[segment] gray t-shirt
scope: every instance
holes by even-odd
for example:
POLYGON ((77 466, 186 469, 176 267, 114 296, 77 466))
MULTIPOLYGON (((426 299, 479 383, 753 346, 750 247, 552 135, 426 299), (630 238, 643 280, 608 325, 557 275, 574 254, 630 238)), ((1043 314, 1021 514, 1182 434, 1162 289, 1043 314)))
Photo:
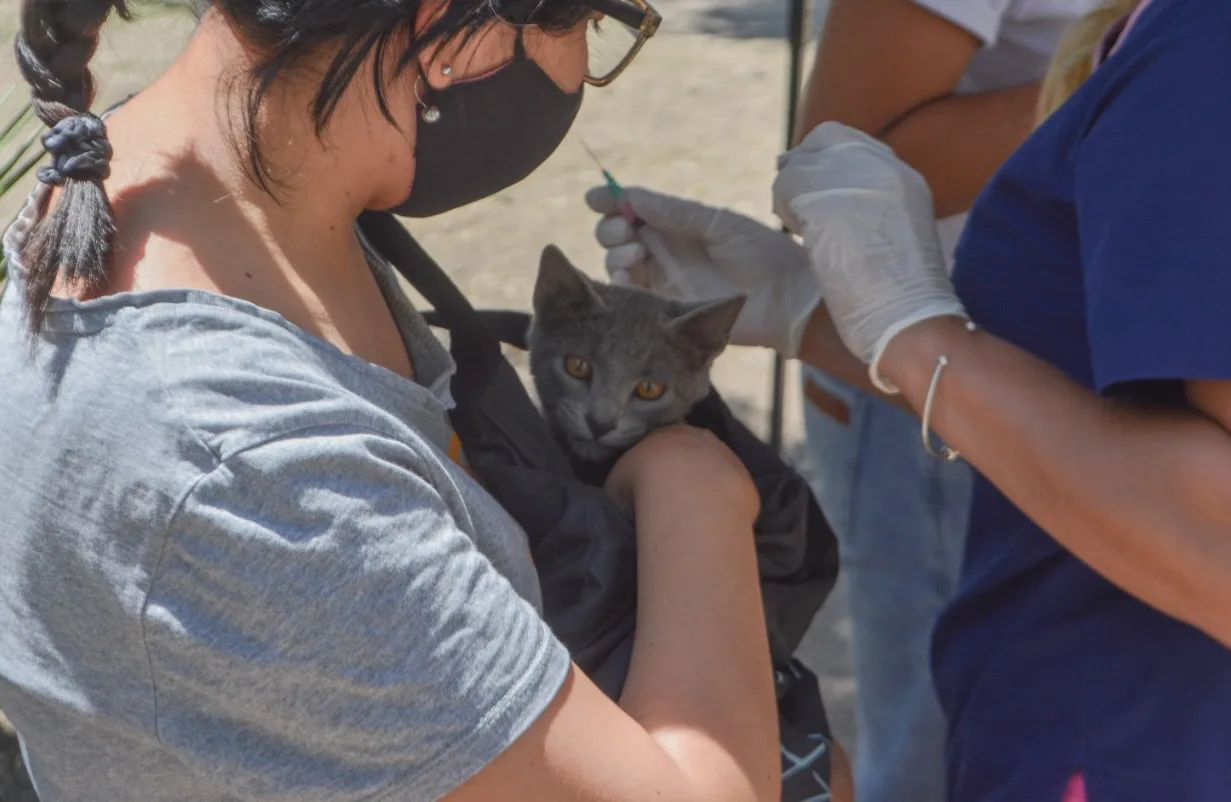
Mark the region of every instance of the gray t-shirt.
MULTIPOLYGON (((569 656, 538 615, 539 591, 524 532, 448 455, 451 359, 398 288, 386 264, 373 266, 411 354, 419 384, 347 354, 253 304, 193 289, 126 293, 87 302, 53 300, 39 346, 31 357, 21 307, 19 265, 0 302, 0 707, 19 731, 42 802, 220 802, 224 800, 431 800, 445 795, 493 759, 531 724, 556 694, 568 670, 569 656)), ((13 255, 35 216, 31 205, 5 237, 13 255)))

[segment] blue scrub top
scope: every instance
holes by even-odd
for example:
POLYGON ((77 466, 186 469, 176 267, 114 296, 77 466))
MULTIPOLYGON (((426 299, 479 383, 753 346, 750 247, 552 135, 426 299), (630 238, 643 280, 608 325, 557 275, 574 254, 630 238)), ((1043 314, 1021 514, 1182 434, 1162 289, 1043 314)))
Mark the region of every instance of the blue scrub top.
MULTIPOLYGON (((1116 51, 1072 98, 1010 158, 977 201, 957 252, 954 282, 973 319, 995 335, 1019 346, 1096 392, 1170 404, 1183 403, 1182 379, 1231 379, 1231 4, 1226 0, 1153 0, 1116 51)), ((1076 770, 1085 773, 1090 802, 1228 802, 1231 798, 1231 652, 1193 628, 1154 610, 1117 588, 1069 554, 986 481, 977 479, 964 571, 957 597, 938 624, 932 657, 936 685, 950 723, 948 761, 952 802, 1059 802, 1066 782, 1076 770)), ((1057 462, 1069 458, 1062 448, 1052 455, 1057 462)))

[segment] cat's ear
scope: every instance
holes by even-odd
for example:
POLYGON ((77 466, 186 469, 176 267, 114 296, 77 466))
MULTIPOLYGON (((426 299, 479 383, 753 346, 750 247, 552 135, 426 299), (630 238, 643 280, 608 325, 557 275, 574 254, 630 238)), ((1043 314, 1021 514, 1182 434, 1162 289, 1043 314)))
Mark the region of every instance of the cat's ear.
POLYGON ((688 305, 682 313, 670 321, 667 328, 678 337, 705 351, 716 355, 724 349, 729 341, 731 331, 744 307, 747 299, 743 294, 734 297, 688 305))
POLYGON ((533 293, 533 304, 535 315, 542 315, 567 309, 571 312, 582 310, 603 309, 605 305, 597 293, 591 280, 571 263, 559 248, 549 244, 542 252, 539 271, 533 293))

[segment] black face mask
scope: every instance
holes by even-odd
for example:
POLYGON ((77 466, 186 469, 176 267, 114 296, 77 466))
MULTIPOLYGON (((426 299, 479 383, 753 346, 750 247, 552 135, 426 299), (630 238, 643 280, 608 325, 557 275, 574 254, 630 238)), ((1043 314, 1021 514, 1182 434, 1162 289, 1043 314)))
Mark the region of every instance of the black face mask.
POLYGON ((513 60, 493 74, 473 81, 458 83, 440 90, 428 90, 421 99, 425 105, 417 126, 416 165, 412 189, 406 201, 391 210, 397 215, 418 218, 440 214, 494 194, 524 179, 551 156, 573 123, 582 101, 582 90, 567 94, 527 55, 519 33, 513 60))

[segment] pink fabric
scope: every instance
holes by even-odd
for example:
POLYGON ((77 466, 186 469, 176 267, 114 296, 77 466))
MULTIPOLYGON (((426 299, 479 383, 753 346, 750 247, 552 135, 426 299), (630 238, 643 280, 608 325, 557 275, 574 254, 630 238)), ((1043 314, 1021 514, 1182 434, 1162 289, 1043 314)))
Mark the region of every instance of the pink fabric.
POLYGON ((1083 775, 1080 772, 1071 778, 1064 792, 1061 802, 1088 802, 1088 799, 1083 775))

